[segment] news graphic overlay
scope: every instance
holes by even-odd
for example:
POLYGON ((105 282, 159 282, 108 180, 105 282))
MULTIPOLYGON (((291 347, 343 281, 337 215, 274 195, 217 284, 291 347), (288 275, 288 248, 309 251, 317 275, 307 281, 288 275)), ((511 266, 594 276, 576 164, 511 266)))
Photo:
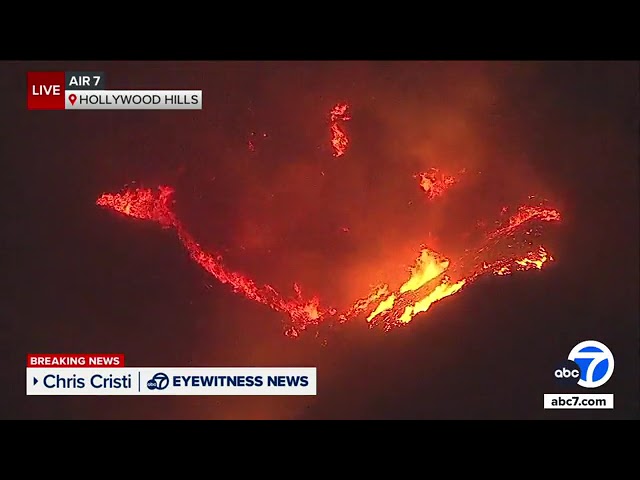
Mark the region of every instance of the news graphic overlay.
POLYGON ((603 385, 610 379, 613 374, 614 368, 614 358, 612 353, 607 346, 600 342, 592 340, 588 340, 580 343, 573 348, 568 357, 569 360, 574 362, 580 367, 580 376, 578 381, 578 385, 585 388, 597 388, 603 385))
POLYGON ((84 395, 103 396, 145 396, 162 395, 205 396, 231 395, 244 396, 315 396, 317 388, 316 367, 264 367, 213 368, 147 367, 126 367, 123 354, 30 354, 27 359, 26 394, 36 396, 80 396, 84 395))
MULTIPOLYGON (((567 358, 554 372, 554 376, 558 384, 566 388, 577 387, 592 390, 603 386, 610 380, 614 371, 614 357, 610 349, 600 341, 588 340, 579 343, 571 349, 567 358)), ((563 408, 568 409, 614 409, 614 394, 595 394, 573 393, 571 394, 544 394, 544 409, 551 409, 563 408)))
POLYGON ((64 110, 65 106, 65 72, 27 72, 27 106, 29 110, 64 110))
POLYGON ((107 80, 105 72, 27 72, 27 109, 32 110, 202 110, 202 90, 111 90, 107 88, 107 80))

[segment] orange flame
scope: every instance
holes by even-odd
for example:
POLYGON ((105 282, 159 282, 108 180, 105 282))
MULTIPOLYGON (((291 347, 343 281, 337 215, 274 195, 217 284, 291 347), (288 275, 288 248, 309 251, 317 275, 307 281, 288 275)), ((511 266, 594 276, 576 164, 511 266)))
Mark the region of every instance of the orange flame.
POLYGON ((426 172, 421 173, 415 177, 419 177, 419 184, 421 188, 427 195, 428 199, 432 200, 442 195, 446 190, 457 182, 456 178, 450 175, 445 175, 435 168, 431 168, 426 172))
POLYGON ((351 118, 347 113, 349 105, 345 103, 339 103, 330 111, 330 121, 331 143, 334 153, 332 154, 336 157, 340 157, 345 154, 349 144, 349 139, 344 129, 340 126, 339 122, 344 122, 350 120, 351 118))

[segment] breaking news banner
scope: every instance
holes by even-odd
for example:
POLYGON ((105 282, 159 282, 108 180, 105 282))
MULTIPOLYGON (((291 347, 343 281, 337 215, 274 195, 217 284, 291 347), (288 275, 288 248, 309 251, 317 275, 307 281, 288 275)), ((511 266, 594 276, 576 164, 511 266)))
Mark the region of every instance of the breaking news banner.
POLYGON ((123 354, 29 354, 27 358, 26 379, 26 394, 32 396, 141 396, 166 395, 209 396, 316 396, 316 367, 253 367, 219 368, 141 367, 126 367, 123 354))
POLYGON ((106 85, 106 77, 104 72, 27 72, 27 109, 32 110, 202 110, 202 90, 107 90, 106 85))

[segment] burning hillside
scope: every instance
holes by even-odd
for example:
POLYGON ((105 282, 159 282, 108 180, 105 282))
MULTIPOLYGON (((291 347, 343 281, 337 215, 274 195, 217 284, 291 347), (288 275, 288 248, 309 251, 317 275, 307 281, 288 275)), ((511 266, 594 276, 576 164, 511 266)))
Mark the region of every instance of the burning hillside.
MULTIPOLYGON (((425 245, 416 248, 417 258, 408 270, 408 279, 396 287, 382 282, 372 290, 353 302, 348 308, 341 310, 325 304, 316 297, 305 298, 299 285, 294 283, 294 295, 287 297, 268 284, 260 285, 247 275, 234 270, 226 264, 221 254, 205 251, 173 211, 172 187, 162 186, 155 190, 142 188, 104 194, 97 199, 97 205, 113 209, 117 212, 134 218, 155 221, 165 228, 173 228, 192 260, 221 283, 228 285, 233 292, 285 314, 287 335, 294 337, 311 326, 316 326, 328 321, 345 322, 361 318, 372 327, 379 325, 385 330, 408 324, 417 314, 425 312, 436 302, 461 291, 483 275, 505 276, 515 271, 539 270, 554 258, 538 240, 541 224, 560 221, 560 212, 542 202, 519 206, 513 215, 505 216, 493 228, 485 231, 480 246, 470 248, 457 258, 448 258, 425 245)), ((335 158, 346 154, 350 141, 341 124, 350 119, 347 104, 337 104, 330 113, 330 142, 335 158)), ((433 168, 416 177, 425 195, 431 200, 444 195, 459 179, 433 168)))

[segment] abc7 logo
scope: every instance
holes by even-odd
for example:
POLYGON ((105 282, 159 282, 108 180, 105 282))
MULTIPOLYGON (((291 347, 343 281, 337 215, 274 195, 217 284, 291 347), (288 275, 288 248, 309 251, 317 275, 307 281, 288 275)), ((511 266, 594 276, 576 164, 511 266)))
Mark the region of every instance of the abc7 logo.
POLYGON ((163 390, 167 388, 169 381, 168 376, 164 373, 157 373, 147 382, 147 386, 149 390, 163 390))
POLYGON ((568 356, 567 361, 563 362, 554 372, 554 376, 558 382, 567 385, 576 385, 586 388, 596 388, 602 386, 611 378, 614 368, 614 360, 613 355, 609 349, 602 343, 595 341, 585 341, 577 345, 573 348, 568 356))

